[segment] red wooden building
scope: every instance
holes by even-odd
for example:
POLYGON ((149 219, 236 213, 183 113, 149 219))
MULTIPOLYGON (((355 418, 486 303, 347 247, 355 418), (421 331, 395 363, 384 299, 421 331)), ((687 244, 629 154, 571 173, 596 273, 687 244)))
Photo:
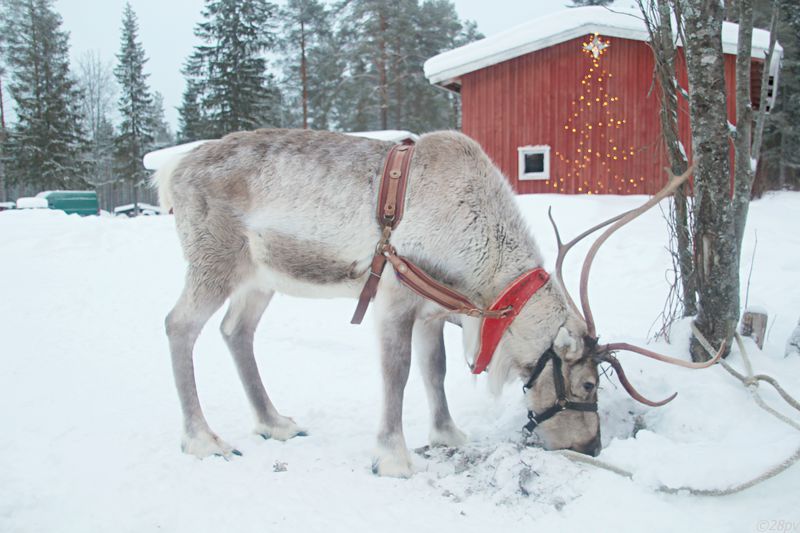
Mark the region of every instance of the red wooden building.
MULTIPOLYGON (((462 131, 479 142, 520 193, 653 194, 665 181, 666 152, 660 135, 660 97, 654 86, 653 56, 647 43, 648 33, 640 18, 594 6, 566 10, 521 25, 507 31, 433 57, 425 63, 425 74, 431 83, 462 95, 462 131)), ((725 22, 722 36, 729 96, 735 93, 735 60, 738 26, 725 22)), ((769 43, 768 31, 754 30, 752 80, 754 99, 758 97, 764 60, 769 43)), ((681 138, 688 153, 691 148, 687 101, 682 98, 680 117, 681 138)), ((771 103, 775 95, 781 48, 776 45, 776 59, 770 67, 771 103)), ((687 88, 685 69, 681 59, 678 66, 680 83, 687 88)), ((728 107, 729 120, 735 124, 735 102, 731 96, 728 107)))

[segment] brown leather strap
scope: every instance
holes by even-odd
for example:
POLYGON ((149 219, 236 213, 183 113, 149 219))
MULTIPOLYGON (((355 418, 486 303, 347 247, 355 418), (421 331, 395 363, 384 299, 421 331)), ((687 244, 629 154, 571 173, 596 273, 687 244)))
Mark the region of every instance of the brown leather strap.
POLYGON ((383 254, 377 253, 373 258, 370 270, 369 277, 363 288, 359 298, 358 304, 350 324, 360 324, 362 321, 370 302, 374 297, 377 291, 377 287, 382 273, 385 267, 386 259, 383 254))
POLYGON ((360 295, 356 310, 351 320, 352 325, 361 323, 371 300, 375 296, 379 280, 386 263, 386 259, 383 254, 384 249, 388 244, 392 229, 396 228, 403 216, 408 173, 414 149, 413 141, 409 139, 400 144, 394 145, 390 150, 385 161, 379 189, 377 207, 377 219, 383 231, 382 239, 376 248, 376 252, 371 265, 369 277, 360 295))
POLYGON ((371 300, 375 296, 380 278, 388 260, 392 265, 400 281, 410 289, 424 298, 435 302, 453 312, 476 317, 501 318, 510 314, 514 309, 508 308, 493 310, 485 310, 471 302, 467 297, 436 281, 411 261, 396 254, 395 250, 389 243, 391 232, 399 223, 403 216, 406 187, 411 158, 414 150, 413 141, 407 140, 402 144, 392 147, 385 162, 378 197, 377 218, 383 230, 383 236, 376 248, 376 252, 371 263, 369 277, 360 295, 357 307, 351 321, 352 325, 361 323, 371 300))
POLYGON ((414 151, 414 146, 410 140, 400 144, 393 146, 386 158, 382 176, 377 205, 377 219, 382 227, 396 228, 403 216, 408 173, 412 156, 414 151))
POLYGON ((486 310, 474 304, 464 295, 436 281, 432 278, 419 267, 407 259, 397 255, 393 247, 388 246, 384 254, 393 267, 400 281, 414 292, 426 299, 433 301, 452 312, 475 317, 501 318, 507 316, 513 309, 507 308, 493 310, 486 310))

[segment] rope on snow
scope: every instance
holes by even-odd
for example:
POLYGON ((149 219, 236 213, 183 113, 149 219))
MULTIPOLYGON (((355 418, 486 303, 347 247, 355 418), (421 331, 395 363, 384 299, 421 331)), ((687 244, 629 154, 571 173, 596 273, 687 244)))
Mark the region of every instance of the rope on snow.
MULTIPOLYGON (((769 383, 790 406, 800 411, 800 403, 785 391, 774 378, 763 374, 753 375, 750 360, 741 337, 738 332, 734 335, 744 363, 746 375, 741 374, 726 361, 720 359, 720 364, 733 376, 741 382, 749 391, 755 402, 763 409, 791 427, 800 431, 800 423, 779 412, 765 403, 758 391, 759 382, 769 383)), ((792 466, 800 460, 800 446, 793 454, 780 463, 771 467, 760 475, 750 480, 721 489, 700 489, 689 487, 680 487, 676 488, 660 485, 657 489, 658 493, 677 494, 684 492, 698 496, 727 496, 743 491, 780 474, 792 466)), ((574 462, 588 464, 614 473, 623 477, 633 479, 633 473, 609 463, 569 450, 562 450, 558 453, 574 462)), ((693 322, 692 329, 695 336, 712 358, 717 353, 693 322)))

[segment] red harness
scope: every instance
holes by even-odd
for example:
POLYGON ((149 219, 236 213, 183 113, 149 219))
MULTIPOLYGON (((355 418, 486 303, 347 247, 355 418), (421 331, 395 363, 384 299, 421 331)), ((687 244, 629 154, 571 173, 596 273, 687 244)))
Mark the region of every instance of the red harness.
POLYGON ((505 316, 497 318, 484 317, 481 322, 478 354, 472 367, 472 373, 477 375, 481 373, 487 368, 504 333, 530 298, 549 280, 549 274, 540 267, 527 272, 516 279, 504 289, 489 309, 494 310, 511 308, 511 311, 505 316))
POLYGON ((422 297, 435 302, 452 312, 481 318, 479 351, 472 368, 472 374, 479 374, 487 368, 504 333, 527 302, 549 279, 548 273, 541 266, 523 274, 506 287, 487 310, 474 304, 464 295, 436 281, 416 265, 406 258, 398 255, 389 242, 392 230, 396 227, 402 217, 405 197, 406 183, 415 146, 408 141, 392 148, 385 162, 379 192, 377 218, 382 230, 382 239, 378 244, 370 269, 370 274, 359 298, 359 302, 351 323, 360 324, 369 303, 376 293, 379 280, 387 261, 391 263, 400 282, 422 297))

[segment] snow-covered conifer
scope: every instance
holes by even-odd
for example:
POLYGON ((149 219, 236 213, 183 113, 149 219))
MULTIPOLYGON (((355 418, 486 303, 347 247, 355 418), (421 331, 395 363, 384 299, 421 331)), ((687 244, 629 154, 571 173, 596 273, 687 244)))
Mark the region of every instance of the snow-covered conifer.
POLYGON ((11 80, 9 87, 14 104, 16 122, 9 130, 9 137, 4 147, 7 182, 27 185, 32 189, 85 187, 81 158, 85 145, 78 106, 81 95, 70 72, 68 34, 61 28, 62 18, 53 8, 53 0, 6 0, 2 17, 2 30, 6 60, 11 80))

